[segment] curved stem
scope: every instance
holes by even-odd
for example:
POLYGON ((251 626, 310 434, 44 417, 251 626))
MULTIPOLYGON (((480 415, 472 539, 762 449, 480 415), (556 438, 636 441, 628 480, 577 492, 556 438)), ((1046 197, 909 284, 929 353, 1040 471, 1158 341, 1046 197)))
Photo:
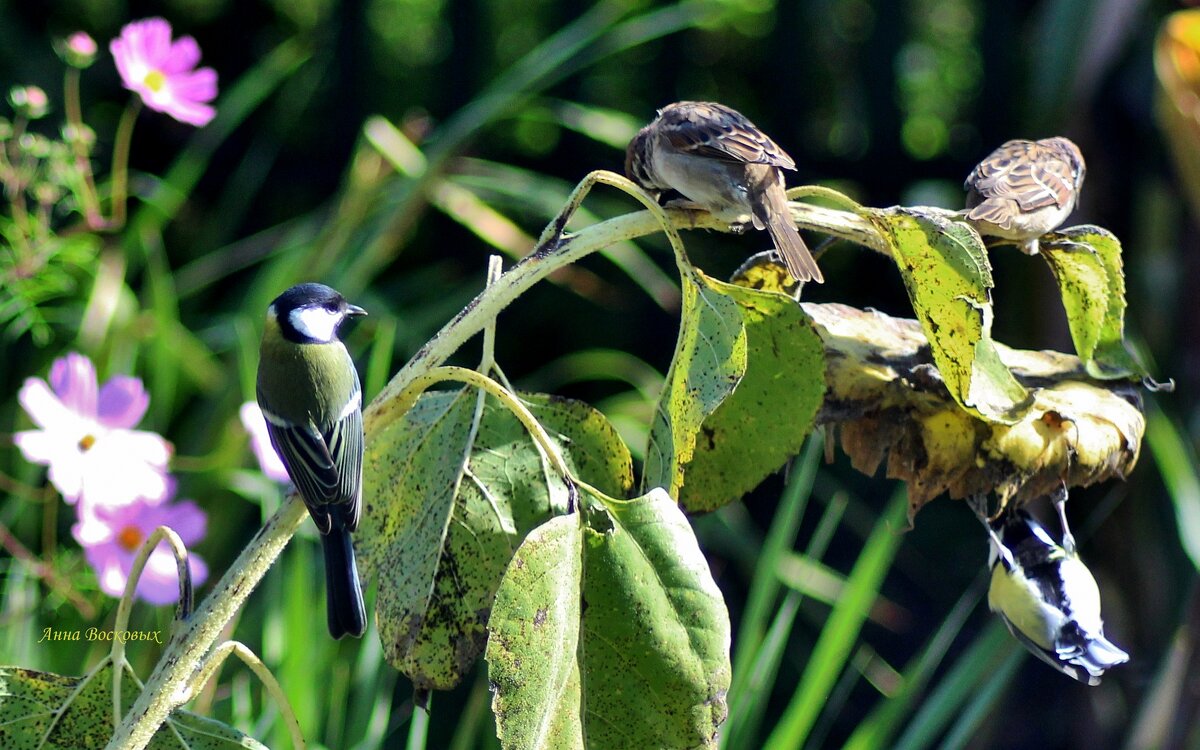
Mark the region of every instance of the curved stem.
POLYGON ((115 620, 111 659, 114 666, 112 697, 114 730, 121 715, 121 676, 124 663, 125 639, 122 634, 127 632, 130 614, 137 586, 148 559, 161 541, 167 541, 173 552, 176 561, 179 581, 180 597, 176 620, 184 620, 192 609, 192 588, 186 547, 176 532, 168 527, 160 525, 141 546, 133 561, 123 594, 119 602, 115 620))
POLYGON ((566 481, 572 483, 576 481, 572 475, 556 445, 552 442, 540 423, 516 395, 494 380, 474 370, 452 366, 440 366, 412 381, 399 398, 406 401, 414 400, 419 393, 440 382, 447 381, 461 382, 479 388, 497 398, 521 423, 561 477, 566 481))
POLYGON ((111 216, 108 229, 121 229, 126 221, 126 209, 128 194, 128 165, 134 126, 142 105, 140 97, 133 97, 123 113, 114 138, 114 148, 111 175, 112 173, 111 216))
MULTIPOLYGON (((729 224, 718 221, 705 212, 656 207, 650 210, 625 214, 587 227, 563 238, 558 235, 566 220, 556 220, 542 236, 534 250, 489 286, 450 321, 405 364, 364 410, 364 426, 368 434, 402 415, 396 400, 409 384, 443 362, 529 288, 558 269, 614 243, 650 235, 662 230, 660 216, 672 230, 698 228, 729 231, 729 224)), ((887 244, 870 221, 850 212, 795 202, 790 206, 799 226, 829 234, 883 253, 887 253, 887 244)))
POLYGON ((215 648, 197 671, 188 688, 187 696, 181 702, 189 702, 212 677, 230 655, 237 656, 259 679, 277 705, 284 720, 293 743, 293 747, 302 750, 307 747, 293 709, 278 681, 268 668, 251 649, 237 641, 226 641, 215 648))
POLYGON ((188 682, 215 643, 221 632, 243 604, 307 515, 303 502, 293 493, 259 531, 183 626, 177 628, 138 698, 106 746, 106 750, 143 750, 172 710, 181 703, 180 696, 186 695, 188 682))

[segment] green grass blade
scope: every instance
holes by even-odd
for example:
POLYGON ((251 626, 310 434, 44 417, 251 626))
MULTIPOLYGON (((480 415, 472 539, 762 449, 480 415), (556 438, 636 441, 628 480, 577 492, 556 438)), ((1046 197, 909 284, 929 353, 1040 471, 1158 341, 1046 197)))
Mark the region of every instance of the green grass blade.
MULTIPOLYGON (((744 679, 745 685, 730 704, 730 717, 722 738, 722 746, 730 748, 753 748, 774 685, 798 608, 805 595, 802 591, 788 590, 744 679)), ((818 560, 824 556, 849 502, 844 494, 837 494, 829 503, 805 551, 805 557, 818 560)))
POLYGON ((765 745, 768 750, 800 747, 809 735, 829 693, 845 666, 901 540, 908 506, 906 492, 902 489, 895 493, 884 513, 880 516, 849 577, 845 594, 834 608, 820 635, 790 703, 765 745))
MULTIPOLYGON (((917 750, 931 746, 955 718, 963 711, 968 699, 983 683, 992 681, 1002 663, 1016 658, 1018 665, 1023 651, 998 619, 991 623, 928 696, 906 730, 895 745, 895 750, 917 750)), ((998 683, 1006 686, 1012 674, 998 683)))
POLYGON ((1152 401, 1147 408, 1146 440, 1174 505, 1178 530, 1183 548, 1195 567, 1200 571, 1200 479, 1197 458, 1189 448, 1181 432, 1152 401))
POLYGON ((904 672, 901 689, 877 705, 865 721, 861 723, 845 745, 846 750, 868 750, 872 748, 885 747, 898 730, 901 722, 908 713, 947 653, 951 644, 958 635, 970 614, 978 606, 981 596, 981 588, 973 587, 962 595, 942 624, 927 643, 912 665, 904 672))
POLYGON ((819 459, 823 454, 823 441, 817 432, 810 438, 794 474, 789 481, 762 547, 742 618, 733 659, 734 680, 730 690, 731 701, 736 701, 739 693, 744 687, 749 667, 765 636, 781 586, 778 571, 781 561, 794 545, 800 522, 809 498, 819 459))

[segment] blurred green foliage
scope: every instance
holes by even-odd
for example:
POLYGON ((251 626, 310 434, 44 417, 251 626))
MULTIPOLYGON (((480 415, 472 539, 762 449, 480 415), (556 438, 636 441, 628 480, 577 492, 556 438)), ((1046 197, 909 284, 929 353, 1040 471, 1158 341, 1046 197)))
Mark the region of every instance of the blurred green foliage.
MULTIPOLYGON (((768 671, 735 697, 731 748, 758 748, 777 727, 805 727, 806 745, 1038 747, 1195 746, 1196 707, 1154 712, 1197 656, 1173 639, 1200 629, 1196 596, 1193 527, 1197 462, 1200 317, 1192 290, 1200 283, 1200 238, 1153 118, 1151 45, 1169 2, 850 0, 716 0, 675 3, 602 0, 585 11, 565 3, 506 0, 273 0, 269 2, 73 0, 42 4, 0 0, 0 85, 37 84, 61 102, 62 72, 50 40, 84 28, 102 44, 101 60, 83 76, 84 118, 98 134, 94 160, 105 164, 125 98, 104 47, 125 21, 159 13, 197 40, 221 79, 218 119, 201 131, 143 113, 135 133, 130 224, 95 247, 70 247, 70 285, 57 282, 41 338, 20 330, 0 343, 0 432, 28 427, 14 397, 24 377, 44 376, 52 358, 73 347, 96 359, 101 377, 129 372, 145 378, 153 398, 146 424, 175 442, 182 497, 195 497, 211 515, 203 555, 220 572, 279 501, 278 490, 258 478, 235 413, 251 397, 261 315, 269 299, 292 282, 317 278, 340 288, 373 314, 349 338, 371 397, 386 378, 482 288, 487 254, 534 238, 573 184, 593 168, 620 169, 624 136, 676 98, 715 99, 741 109, 797 159, 792 184, 831 182, 868 206, 927 203, 959 208, 961 180, 980 157, 1008 138, 1068 134, 1088 157, 1088 178, 1077 218, 1112 229, 1126 252, 1127 333, 1178 391, 1153 397, 1160 411, 1141 464, 1126 483, 1074 494, 1071 509, 1084 557, 1100 580, 1109 635, 1134 657, 1093 690, 1076 685, 1023 657, 971 595, 978 594, 986 548, 974 517, 951 502, 933 502, 895 546, 878 525, 893 489, 852 472, 841 457, 805 476, 803 516, 776 515, 798 478, 770 480, 748 499, 693 522, 734 618, 735 665, 758 664, 768 671), (775 569, 793 546, 839 574, 848 590, 882 594, 865 623, 812 596, 778 591, 775 569), (366 124, 379 115, 424 156, 414 165, 381 145, 366 124), (824 704, 816 717, 788 709, 802 679, 818 671, 824 704), (744 606, 754 642, 740 651, 744 606), (882 583, 871 576, 895 552, 882 583), (844 657, 813 666, 812 655, 844 657)), ((519 387, 554 391, 598 405, 636 447, 670 359, 679 308, 669 248, 659 241, 594 258, 529 294, 500 318, 496 350, 506 374, 519 387)), ((324 747, 391 748, 410 732, 411 686, 386 667, 374 633, 357 643, 331 643, 314 611, 319 560, 310 539, 291 544, 237 623, 236 631, 278 674, 311 741, 324 747)), ((110 624, 116 603, 102 596, 70 537, 71 515, 6 439, 0 445, 0 524, 61 579, 51 586, 7 544, 0 562, 0 661, 71 674, 100 659, 105 644, 63 650, 36 643, 41 630, 110 624)), ((1011 346, 1071 350, 1071 337, 1049 273, 1007 247, 992 255, 997 280, 995 338, 1011 346)), ((909 314, 903 283, 884 258, 837 244, 821 260, 829 283, 805 296, 909 314)), ((461 689, 433 698, 427 747, 496 747, 485 676, 479 668, 461 689)), ((194 707, 280 747, 287 741, 273 709, 243 672, 231 666, 194 707)), ((714 278, 724 278, 764 240, 691 233, 685 236, 690 256, 714 278)), ((624 198, 598 193, 587 207, 601 217, 631 208, 624 198)), ((134 617, 145 628, 169 629, 170 612, 138 607, 134 617)), ((144 675, 156 656, 151 647, 129 654, 144 675)), ((55 136, 53 110, 41 134, 55 136)))

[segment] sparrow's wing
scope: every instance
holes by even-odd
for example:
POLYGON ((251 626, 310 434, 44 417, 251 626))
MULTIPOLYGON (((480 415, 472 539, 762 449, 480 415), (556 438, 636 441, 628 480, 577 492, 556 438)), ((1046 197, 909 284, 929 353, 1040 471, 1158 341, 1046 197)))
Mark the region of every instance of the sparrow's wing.
POLYGON ((683 152, 710 158, 741 163, 766 164, 789 170, 795 170, 795 163, 788 154, 739 112, 719 104, 704 102, 691 102, 666 108, 661 114, 663 135, 671 146, 683 152))
MULTIPOLYGON (((979 206, 995 199, 999 201, 1014 201, 1019 209, 1026 212, 1048 206, 1063 207, 1069 204, 1075 188, 1071 164, 1056 150, 1032 141, 1015 140, 1007 142, 982 161, 967 178, 965 186, 971 194, 969 205, 979 206)), ((971 219, 987 218, 972 211, 971 219)))

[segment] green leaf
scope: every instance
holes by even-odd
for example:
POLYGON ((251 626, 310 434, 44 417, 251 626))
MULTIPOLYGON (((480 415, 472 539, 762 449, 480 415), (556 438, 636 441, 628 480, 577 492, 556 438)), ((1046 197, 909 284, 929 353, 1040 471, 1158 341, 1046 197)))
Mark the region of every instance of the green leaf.
POLYGON ((728 613, 685 515, 661 488, 629 501, 612 501, 585 494, 582 514, 557 517, 530 533, 505 573, 490 622, 487 656, 499 737, 504 748, 715 748, 717 729, 727 714, 725 696, 730 682, 728 613))
MULTIPOLYGON (((510 558, 528 531, 567 507, 567 487, 547 468, 530 436, 511 413, 490 396, 476 420, 477 394, 472 390, 425 393, 403 417, 368 434, 364 459, 364 518, 355 540, 366 579, 378 578, 377 618, 387 660, 421 688, 449 689, 458 683, 485 646, 485 627, 495 592, 510 558)), ((613 495, 624 496, 632 486, 632 462, 627 449, 602 415, 584 404, 549 396, 525 394, 522 398, 562 451, 575 476, 613 495)))
POLYGON ((1058 284, 1075 348, 1089 375, 1098 379, 1120 379, 1150 374, 1130 355, 1124 344, 1124 316, 1126 303, 1120 241, 1104 228, 1085 224, 1052 234, 1041 240, 1041 254, 1049 265, 1058 284))
MULTIPOLYGON (((105 747, 113 732, 112 663, 106 660, 84 677, 70 677, 11 666, 0 667, 0 746, 8 750, 26 750, 64 748, 72 750, 99 750, 105 747)), ((266 749, 261 743, 224 724, 185 711, 175 710, 154 736, 148 747, 152 750, 187 748, 194 750, 231 750, 235 748, 266 749)), ((128 670, 122 677, 122 714, 131 707, 140 692, 139 684, 128 670)))
POLYGON ((863 209, 864 216, 873 222, 887 242, 903 278, 916 315, 931 346, 934 361, 953 398, 969 412, 989 422, 1010 424, 1018 420, 1031 403, 1030 395, 1001 361, 991 337, 992 307, 990 292, 993 282, 985 248, 977 233, 969 226, 933 209, 895 207, 887 209, 863 209))
POLYGON ((680 265, 683 270, 681 323, 675 351, 651 428, 647 447, 642 487, 664 487, 672 497, 679 497, 684 480, 685 466, 693 459, 697 438, 702 424, 736 388, 747 368, 747 335, 739 305, 723 288, 728 286, 710 279, 687 265, 680 265))
POLYGON ((739 499, 800 451, 804 440, 810 432, 826 391, 824 345, 811 320, 792 297, 708 280, 713 289, 733 299, 740 308, 746 333, 748 351, 746 371, 734 390, 702 423, 691 460, 683 468, 685 480, 679 500, 688 512, 708 512, 739 499))

